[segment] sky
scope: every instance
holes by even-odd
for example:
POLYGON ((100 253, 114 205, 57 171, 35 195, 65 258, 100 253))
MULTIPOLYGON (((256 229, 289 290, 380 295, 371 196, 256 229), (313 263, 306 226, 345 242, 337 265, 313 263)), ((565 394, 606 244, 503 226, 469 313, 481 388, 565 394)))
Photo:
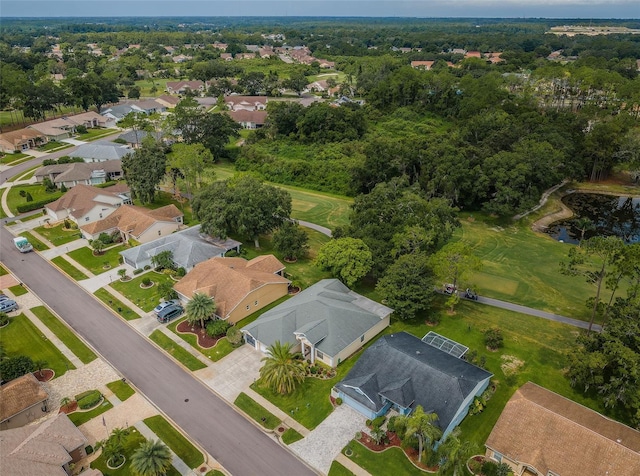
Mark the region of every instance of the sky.
POLYGON ((590 19, 613 18, 640 18, 640 0, 395 0, 291 0, 287 1, 277 0, 176 0, 172 1, 152 0, 111 1, 107 0, 0 0, 0 17, 82 17, 149 16, 298 16, 415 17, 421 18, 440 17, 499 18, 577 18, 590 19))

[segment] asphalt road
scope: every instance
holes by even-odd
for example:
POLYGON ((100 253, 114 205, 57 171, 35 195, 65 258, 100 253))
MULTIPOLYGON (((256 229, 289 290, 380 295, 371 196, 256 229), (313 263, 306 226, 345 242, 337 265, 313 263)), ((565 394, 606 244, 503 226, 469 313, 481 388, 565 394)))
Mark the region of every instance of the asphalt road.
POLYGON ((123 375, 229 471, 236 476, 264 475, 283 476, 290 475, 301 476, 317 474, 291 453, 263 433, 203 384, 99 303, 35 252, 23 254, 13 247, 12 236, 5 228, 0 228, 0 260, 8 266, 20 280, 30 288, 123 375))
POLYGON ((10 168, 0 173, 0 183, 4 183, 6 179, 13 177, 33 167, 42 163, 46 159, 56 159, 63 156, 67 155, 71 152, 75 150, 78 146, 73 146, 75 147, 68 148, 55 152, 48 154, 45 156, 28 160, 10 168))

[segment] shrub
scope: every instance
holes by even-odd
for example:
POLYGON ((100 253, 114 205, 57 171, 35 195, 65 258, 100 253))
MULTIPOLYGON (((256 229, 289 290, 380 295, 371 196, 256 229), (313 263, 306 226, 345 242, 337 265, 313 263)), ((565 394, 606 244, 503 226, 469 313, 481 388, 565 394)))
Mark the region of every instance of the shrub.
POLYGON ((77 404, 80 409, 87 409, 91 408, 95 406, 99 403, 102 398, 102 395, 99 390, 94 390, 89 392, 85 395, 80 398, 77 398, 77 404))
POLYGON ((145 265, 143 269, 146 271, 146 270, 150 270, 151 268, 151 266, 149 265, 145 265))
POLYGON ((230 343, 234 346, 235 346, 239 345, 242 341, 243 337, 242 333, 238 327, 236 326, 231 326, 227 331, 226 336, 230 343))
POLYGON ((3 359, 0 363, 0 375, 2 376, 2 380, 9 381, 31 372, 35 369, 35 365, 32 359, 27 356, 21 355, 3 359))
POLYGON ((216 319, 209 322, 206 326, 206 331, 209 336, 213 337, 217 336, 224 335, 230 327, 229 323, 223 320, 216 319))
POLYGON ((87 133, 87 127, 83 125, 78 125, 76 128, 76 132, 80 134, 83 134, 87 133))
POLYGON ((335 401, 336 405, 341 406, 343 402, 342 398, 338 397, 335 401))
POLYGON ((493 461, 489 460, 485 460, 482 464, 481 469, 481 473, 485 476, 507 476, 511 471, 510 466, 505 463, 497 463, 493 461))
POLYGON ((99 234, 98 240, 100 240, 104 245, 108 245, 113 243, 113 237, 107 233, 103 233, 105 232, 99 234))
POLYGON ((25 198, 27 202, 33 202, 33 198, 32 196, 28 191, 25 198))
POLYGON ((383 415, 376 417, 371 423, 371 425, 375 428, 380 428, 385 423, 386 419, 387 418, 383 415))
POLYGON ((502 331, 498 328, 492 328, 485 330, 484 334, 485 338, 485 343, 488 348, 492 350, 499 349, 503 344, 503 338, 502 331))
POLYGON ((150 286, 152 282, 150 278, 148 277, 144 277, 142 280, 142 285, 145 286, 150 286))
POLYGON ((395 424, 397 419, 397 416, 392 416, 391 418, 390 416, 388 423, 387 422, 387 427, 388 431, 393 432, 397 431, 396 430, 395 424))
POLYGON ((4 312, 0 312, 0 326, 2 326, 6 325, 9 321, 9 316, 4 312))
POLYGON ((65 184, 63 183, 62 182, 60 189, 60 191, 64 193, 65 191, 66 193, 68 189, 67 188, 65 184))
POLYGON ((16 208, 19 213, 23 213, 41 208, 48 204, 58 199, 50 196, 49 198, 37 201, 31 201, 24 204, 18 205, 16 208))
MULTIPOLYGON (((133 270, 133 274, 136 275, 140 274, 144 271, 143 270, 138 268, 133 270)), ((143 283, 144 285, 144 280, 143 283)))
POLYGON ((20 190, 19 193, 20 197, 24 198, 26 197, 26 193, 28 193, 24 190, 20 190))
POLYGON ((176 277, 180 277, 180 278, 185 276, 186 274, 186 269, 183 267, 179 267, 175 272, 176 277))

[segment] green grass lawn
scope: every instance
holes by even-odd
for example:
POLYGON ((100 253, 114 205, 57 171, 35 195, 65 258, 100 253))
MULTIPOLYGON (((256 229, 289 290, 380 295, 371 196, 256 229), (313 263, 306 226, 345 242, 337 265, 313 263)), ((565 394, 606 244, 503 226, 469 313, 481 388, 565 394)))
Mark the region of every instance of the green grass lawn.
POLYGON ((204 457, 200 451, 186 438, 177 430, 162 416, 158 415, 145 419, 144 422, 167 446, 191 468, 195 468, 204 462, 204 457))
POLYGON ((190 226, 197 224, 197 220, 194 219, 191 207, 189 201, 180 202, 174 199, 171 193, 165 192, 158 192, 153 203, 149 204, 143 204, 138 200, 134 200, 134 204, 140 206, 150 209, 156 209, 171 204, 175 205, 178 209, 184 213, 183 223, 190 226))
POLYGON ((134 389, 125 381, 121 380, 116 380, 105 385, 115 394, 115 395, 119 400, 124 401, 135 393, 134 389))
POLYGON ((115 129, 101 128, 92 128, 87 130, 87 132, 82 134, 78 134, 75 138, 76 140, 85 141, 93 141, 112 134, 119 132, 119 131, 115 129))
POLYGON ((25 237, 33 247, 34 249, 38 251, 42 251, 50 249, 49 246, 44 243, 40 240, 36 238, 29 232, 26 231, 21 233, 20 234, 19 236, 25 237))
POLYGON ((171 79, 154 78, 147 80, 139 80, 135 81, 136 86, 140 87, 141 96, 146 97, 150 96, 157 97, 166 94, 166 83, 169 81, 174 81, 171 79), (156 91, 154 92, 150 92, 153 87, 155 83, 156 91))
POLYGON ((80 340, 73 331, 54 315, 44 306, 38 306, 30 309, 37 317, 41 321, 85 364, 97 359, 95 353, 80 340))
POLYGON ((166 282, 175 283, 171 277, 164 274, 151 271, 138 276, 129 281, 123 282, 119 280, 113 282, 111 286, 123 295, 141 309, 146 312, 152 311, 158 304, 162 296, 159 291, 159 284, 166 282), (155 284, 154 286, 144 289, 140 287, 142 280, 146 277, 150 278, 155 284))
POLYGON ((207 367, 195 357, 181 347, 171 339, 158 330, 154 330, 149 337, 153 341, 166 351, 168 353, 190 370, 193 371, 199 370, 207 367))
POLYGON ((16 296, 20 296, 28 293, 28 291, 24 286, 20 285, 17 285, 9 287, 9 290, 16 296))
POLYGON ((281 423, 280 419, 261 406, 250 397, 244 393, 240 393, 234 403, 236 406, 262 426, 268 429, 273 430, 281 423))
POLYGON ((48 340, 24 314, 19 314, 18 316, 12 317, 8 326, 0 329, 0 340, 4 347, 6 354, 10 357, 20 355, 25 355, 31 358, 34 362, 41 361, 46 361, 44 368, 49 368, 54 371, 56 377, 63 375, 68 369, 75 369, 75 367, 55 346, 52 342, 48 340))
POLYGON ((8 273, 7 269, 5 268, 3 267, 5 266, 0 265, 0 276, 7 275, 8 273))
MULTIPOLYGON (((392 474, 397 476, 404 475, 422 475, 426 474, 421 470, 414 466, 405 455, 402 449, 394 447, 380 453, 369 451, 366 447, 355 441, 351 441, 348 446, 352 449, 353 453, 349 458, 368 472, 373 476, 384 476, 392 474)), ((340 475, 346 473, 334 473, 340 475)))
POLYGON ((93 294, 97 297, 102 301, 110 308, 119 315, 126 320, 131 320, 138 319, 142 316, 139 315, 112 295, 111 293, 104 289, 99 289, 93 294))
POLYGON ((82 237, 80 230, 77 229, 73 230, 66 230, 62 223, 54 227, 41 226, 34 229, 34 231, 40 234, 56 246, 59 246, 76 240, 82 237))
POLYGON ((73 147, 73 145, 68 143, 64 143, 55 141, 51 141, 49 142, 43 146, 38 148, 38 151, 44 152, 58 150, 62 150, 68 148, 73 147))
POLYGON ((94 256, 92 248, 87 247, 83 247, 68 253, 69 256, 94 274, 100 274, 118 266, 120 257, 119 252, 127 249, 127 245, 123 244, 119 244, 106 250, 99 256, 94 256), (105 266, 108 262, 109 268, 105 270, 105 266))
POLYGON ((47 192, 41 184, 32 184, 30 185, 17 185, 12 187, 9 191, 7 197, 7 204, 12 213, 19 214, 17 210, 17 205, 22 205, 27 203, 25 197, 20 196, 20 191, 24 190, 24 191, 32 195, 33 201, 39 201, 47 199, 58 199, 63 193, 59 191, 51 192, 47 192))
POLYGON ((11 164, 18 161, 22 162, 23 161, 32 159, 34 157, 23 153, 5 153, 0 158, 0 163, 4 165, 11 164))
POLYGON ((337 461, 333 461, 329 471, 328 476, 354 476, 354 473, 353 473, 337 461))
POLYGON ((79 426, 89 421, 105 412, 114 407, 105 397, 103 401, 100 405, 93 409, 85 412, 76 411, 68 415, 72 422, 77 426, 79 426))
POLYGON ((77 281, 86 279, 88 278, 84 273, 79 270, 62 256, 59 256, 52 259, 51 262, 53 263, 72 278, 77 281))
POLYGON ((283 433, 282 437, 282 441, 286 444, 289 445, 304 438, 303 436, 294 429, 293 428, 289 428, 283 433))
POLYGON ((36 165, 13 176, 7 179, 7 182, 13 182, 19 180, 27 180, 34 176, 36 170, 42 166, 40 165, 36 165))

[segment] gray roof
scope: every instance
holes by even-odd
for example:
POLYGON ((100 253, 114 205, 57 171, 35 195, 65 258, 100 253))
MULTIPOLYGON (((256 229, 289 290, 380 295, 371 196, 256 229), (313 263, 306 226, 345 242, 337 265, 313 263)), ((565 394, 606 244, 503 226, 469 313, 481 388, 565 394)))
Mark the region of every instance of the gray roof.
POLYGON ((336 279, 326 279, 320 281, 297 295, 263 314, 255 321, 242 329, 267 346, 273 345, 277 341, 297 344, 295 334, 302 334, 322 352, 333 357, 377 324, 393 310, 354 292, 336 279))
POLYGON ((423 342, 418 338, 405 332, 383 336, 366 350, 343 380, 335 386, 339 390, 368 408, 377 412, 385 405, 385 401, 389 400, 405 408, 415 409, 420 404, 426 413, 434 412, 438 415, 440 428, 444 430, 448 427, 466 398, 471 394, 479 383, 491 378, 492 374, 463 360, 450 355, 423 342))
POLYGON ((119 119, 124 117, 131 112, 139 112, 138 110, 133 108, 131 105, 125 104, 120 104, 111 106, 101 112, 102 116, 108 113, 119 119))
POLYGON ((241 245, 241 243, 234 240, 216 240, 200 233, 200 225, 195 226, 121 252, 120 253, 124 258, 137 263, 142 262, 159 253, 168 250, 172 251, 174 263, 179 267, 190 268, 213 257, 222 255, 226 252, 241 245))
POLYGON ((57 164, 40 167, 34 174, 35 177, 45 177, 51 174, 55 175, 54 183, 60 183, 66 181, 83 180, 87 180, 91 178, 94 171, 103 171, 107 173, 111 173, 122 172, 121 160, 111 160, 104 162, 91 162, 93 163, 80 162, 64 164, 57 164))
POLYGON ((74 151, 68 154, 71 157, 80 157, 84 159, 107 160, 113 160, 120 159, 133 151, 126 146, 108 141, 97 141, 81 145, 74 151))
MULTIPOLYGON (((142 130, 130 130, 118 136, 118 139, 124 140, 128 143, 133 144, 140 144, 150 133, 146 131, 142 130)), ((158 132, 151 133, 156 140, 160 140, 162 137, 162 133, 158 132)))

